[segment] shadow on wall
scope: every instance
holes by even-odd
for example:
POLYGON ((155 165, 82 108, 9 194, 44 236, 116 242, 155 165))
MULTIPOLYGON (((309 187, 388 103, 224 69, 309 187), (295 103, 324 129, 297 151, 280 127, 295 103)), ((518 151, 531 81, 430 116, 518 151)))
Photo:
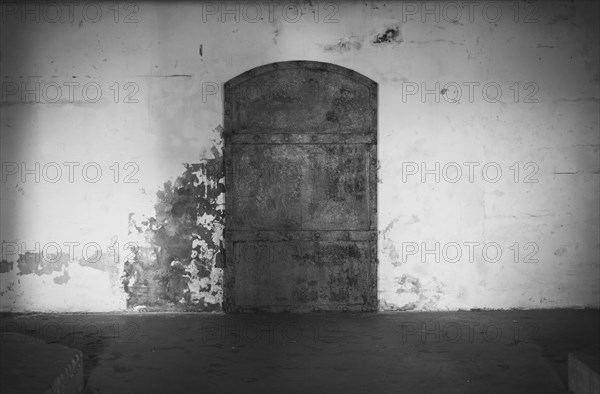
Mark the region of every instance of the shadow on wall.
POLYGON ((124 262, 124 272, 121 279, 128 297, 127 308, 157 310, 212 311, 221 310, 223 295, 222 291, 223 271, 221 256, 224 222, 224 179, 222 157, 222 126, 212 131, 218 135, 211 150, 214 158, 191 164, 183 164, 186 170, 173 182, 169 181, 158 191, 154 217, 138 219, 134 213, 129 215, 129 235, 137 236, 140 241, 130 248, 131 252, 124 262))

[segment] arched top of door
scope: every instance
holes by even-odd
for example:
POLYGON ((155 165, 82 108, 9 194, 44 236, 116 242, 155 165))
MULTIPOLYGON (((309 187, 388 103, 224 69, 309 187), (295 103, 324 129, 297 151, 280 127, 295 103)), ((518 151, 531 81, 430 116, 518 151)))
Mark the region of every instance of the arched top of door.
POLYGON ((352 133, 376 133, 377 123, 377 83, 364 75, 350 69, 335 64, 313 61, 296 60, 272 63, 253 68, 227 81, 224 86, 224 126, 226 135, 253 133, 281 134, 296 133, 352 133))
POLYGON ((378 86, 376 82, 364 75, 351 69, 331 63, 303 60, 293 60, 289 61, 276 62, 258 66, 242 73, 226 82, 225 89, 228 87, 232 88, 252 78, 259 76, 263 74, 270 73, 282 70, 296 69, 300 68, 314 70, 331 73, 336 73, 344 76, 370 88, 376 90, 378 86))

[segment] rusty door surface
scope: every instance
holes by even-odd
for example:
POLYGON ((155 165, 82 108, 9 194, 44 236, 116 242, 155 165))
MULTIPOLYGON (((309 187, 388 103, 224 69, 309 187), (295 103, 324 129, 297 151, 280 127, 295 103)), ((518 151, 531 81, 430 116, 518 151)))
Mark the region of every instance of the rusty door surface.
POLYGON ((224 309, 229 312, 373 311, 377 309, 377 179, 377 83, 351 70, 331 64, 305 61, 270 63, 246 72, 225 83, 224 151, 226 187, 224 309))

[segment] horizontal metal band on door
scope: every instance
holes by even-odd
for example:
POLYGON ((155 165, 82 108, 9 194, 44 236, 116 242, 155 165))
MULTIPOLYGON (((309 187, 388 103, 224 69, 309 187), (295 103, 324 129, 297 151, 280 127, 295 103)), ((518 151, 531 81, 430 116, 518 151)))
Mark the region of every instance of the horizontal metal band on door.
POLYGON ((375 144, 377 140, 375 133, 367 132, 369 133, 329 133, 325 134, 313 133, 299 133, 271 134, 257 133, 239 134, 235 133, 227 136, 229 143, 236 144, 375 144))
POLYGON ((327 230, 283 231, 272 231, 240 230, 230 229, 223 234, 227 241, 291 241, 295 240, 304 241, 372 241, 377 239, 377 231, 349 230, 327 230))

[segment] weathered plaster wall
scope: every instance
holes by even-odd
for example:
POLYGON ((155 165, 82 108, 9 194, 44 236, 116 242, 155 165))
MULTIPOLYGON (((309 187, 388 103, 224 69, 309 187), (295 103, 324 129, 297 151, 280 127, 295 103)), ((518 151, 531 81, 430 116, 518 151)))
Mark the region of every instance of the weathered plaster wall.
POLYGON ((379 297, 382 310, 438 310, 468 308, 530 308, 599 306, 599 118, 598 5, 591 3, 491 3, 298 2, 299 15, 279 4, 259 3, 262 20, 244 3, 151 3, 120 4, 119 13, 110 3, 49 7, 33 3, 23 16, 21 5, 1 5, 1 141, 2 145, 0 306, 3 311, 104 311, 140 307, 160 309, 218 310, 222 299, 220 257, 223 202, 221 168, 222 83, 251 68, 271 62, 303 59, 334 63, 358 71, 379 83, 379 297), (454 183, 458 166, 463 176, 454 183), (463 257, 454 262, 458 249, 463 257))

